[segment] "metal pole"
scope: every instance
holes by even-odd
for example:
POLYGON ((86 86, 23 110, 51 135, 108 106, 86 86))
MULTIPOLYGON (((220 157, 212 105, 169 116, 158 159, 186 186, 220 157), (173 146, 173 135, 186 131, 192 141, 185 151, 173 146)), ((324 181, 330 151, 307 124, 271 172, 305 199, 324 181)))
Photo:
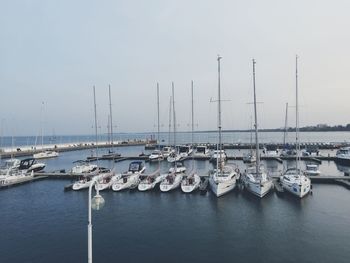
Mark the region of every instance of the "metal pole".
POLYGON ((94 103, 94 111, 95 127, 95 136, 96 152, 96 162, 98 162, 98 137, 97 133, 98 135, 97 128, 97 116, 96 103, 95 86, 93 86, 94 103))
POLYGON ((94 179, 89 186, 88 207, 88 263, 92 263, 92 215, 91 203, 92 187, 94 183, 94 179))
POLYGON ((114 141, 113 134, 113 124, 112 120, 113 120, 112 114, 112 110, 111 95, 111 88, 109 84, 109 100, 110 116, 110 128, 111 136, 110 134, 111 143, 112 145, 114 141))
POLYGON ((191 82, 191 100, 192 104, 191 111, 192 112, 191 119, 191 125, 192 137, 191 135, 192 146, 193 148, 194 138, 194 133, 193 135, 194 131, 194 107, 193 92, 193 79, 191 82))
POLYGON ((172 96, 170 96, 169 111, 169 124, 168 139, 168 143, 170 147, 171 144, 170 140, 171 138, 171 119, 172 103, 172 96))
POLYGON ((288 103, 286 103, 286 109, 285 122, 284 137, 283 142, 284 146, 286 145, 287 137, 287 131, 288 119, 287 121, 288 117, 288 103))
POLYGON ((296 78, 296 152, 297 150, 296 157, 296 167, 298 173, 299 165, 299 156, 300 152, 299 137, 299 120, 298 103, 298 57, 296 54, 296 72, 295 70, 296 78))
POLYGON ((221 154, 222 149, 222 145, 221 139, 222 141, 221 134, 221 128, 222 130, 221 121, 221 101, 220 78, 220 60, 223 58, 218 55, 217 59, 218 63, 218 124, 219 142, 218 151, 220 161, 217 157, 217 169, 218 171, 219 161, 220 163, 220 174, 222 171, 222 152, 221 154))
POLYGON ((172 82, 172 91, 173 107, 173 119, 174 135, 174 141, 175 157, 175 171, 176 173, 177 166, 176 157, 177 157, 176 140, 176 120, 175 107, 174 90, 174 82, 172 82))
POLYGON ((160 150, 160 119, 159 110, 160 106, 159 99, 159 83, 157 83, 157 125, 158 131, 157 129, 158 135, 157 133, 158 139, 157 137, 158 141, 158 147, 160 150))
POLYGON ((260 177, 259 169, 260 167, 260 159, 259 150, 258 131, 258 123, 257 116, 256 97, 256 93, 255 74, 255 66, 256 62, 253 58, 252 63, 253 61, 253 79, 254 97, 254 107, 255 125, 255 131, 256 149, 256 175, 260 177))

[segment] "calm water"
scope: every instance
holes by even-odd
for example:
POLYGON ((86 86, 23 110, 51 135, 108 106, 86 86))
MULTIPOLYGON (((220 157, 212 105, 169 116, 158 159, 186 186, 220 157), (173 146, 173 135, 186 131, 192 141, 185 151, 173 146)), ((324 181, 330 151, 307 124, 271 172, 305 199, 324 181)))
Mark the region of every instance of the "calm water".
MULTIPOLYGON (((338 143, 350 142, 350 132, 301 132, 300 138, 302 142, 309 143, 313 142, 338 143)), ((0 147, 9 147, 32 146, 41 145, 41 137, 31 136, 15 136, 13 137, 4 137, 0 138, 0 147)), ((95 135, 77 135, 69 136, 44 136, 43 141, 44 145, 48 144, 73 143, 90 141, 95 141, 95 135)), ((222 137, 223 143, 246 143, 250 142, 250 132, 224 132, 222 137)), ((157 135, 155 131, 154 133, 129 133, 115 134, 113 139, 119 141, 148 139, 152 138, 156 138, 157 135)), ((259 139, 261 143, 283 143, 283 132, 259 132, 259 139)), ((195 143, 217 143, 217 133, 194 133, 193 139, 195 143)), ((177 134, 177 143, 189 143, 192 139, 191 133, 179 132, 177 134)), ((173 144, 173 135, 166 132, 160 133, 160 141, 164 144, 173 144)), ((295 143, 295 137, 294 133, 289 133, 287 137, 287 142, 295 143)), ((101 141, 107 141, 109 137, 105 134, 102 134, 97 137, 101 141)))
MULTIPOLYGON (((313 188, 314 194, 300 200, 287 195, 280 197, 273 192, 261 200, 238 190, 220 198, 215 198, 209 191, 205 196, 198 193, 186 195, 178 191, 167 193, 156 191, 143 193, 126 191, 118 193, 110 191, 101 193, 107 202, 102 210, 93 212, 94 262, 258 262, 348 262, 350 257, 350 205, 350 191, 340 186, 315 184, 313 188)), ((0 240, 1 262, 87 262, 87 191, 64 192, 63 187, 70 181, 52 180, 44 180, 0 191, 0 240)), ((86 157, 89 151, 62 153, 59 158, 46 161, 48 170, 67 169, 72 166, 72 161, 86 157)), ((334 163, 324 162, 320 167, 323 173, 342 174, 334 163)), ((275 162, 265 163, 271 172, 277 172, 284 167, 275 162)), ((142 152, 142 147, 123 148, 123 155, 142 152)), ((211 166, 206 162, 197 162, 197 169, 204 174, 211 166)), ((115 165, 116 170, 125 170, 130 162, 122 162, 115 165)), ((100 165, 113 167, 114 163, 101 161, 100 165)), ((157 165, 147 165, 148 171, 156 169, 157 165)), ((165 162, 161 167, 165 171, 169 166, 165 162)), ((239 162, 240 167, 244 169, 243 164, 239 162)))

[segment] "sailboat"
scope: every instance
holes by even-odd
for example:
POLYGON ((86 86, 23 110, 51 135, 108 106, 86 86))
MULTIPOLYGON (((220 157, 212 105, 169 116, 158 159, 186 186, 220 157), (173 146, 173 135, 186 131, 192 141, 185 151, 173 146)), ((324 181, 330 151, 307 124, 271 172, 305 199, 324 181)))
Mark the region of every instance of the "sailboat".
POLYGON ((209 179, 209 183, 210 187, 214 194, 218 197, 223 195, 227 193, 235 188, 237 179, 239 178, 238 169, 228 165, 224 165, 222 145, 221 136, 221 128, 222 130, 221 121, 221 107, 220 72, 220 61, 223 57, 218 56, 217 60, 218 62, 218 136, 219 138, 217 146, 217 151, 218 155, 216 159, 216 169, 210 171, 209 179))
POLYGON ((133 189, 137 187, 140 181, 140 177, 141 175, 145 170, 146 169, 142 161, 134 161, 129 164, 129 168, 126 172, 121 175, 120 179, 113 182, 112 186, 112 190, 115 191, 120 191, 126 189, 133 189))
MULTIPOLYGON (((55 151, 51 150, 48 149, 44 150, 43 135, 43 116, 42 115, 42 117, 41 130, 41 135, 42 151, 38 153, 33 154, 33 158, 38 159, 42 159, 58 157, 59 155, 59 153, 55 151)), ((44 104, 42 101, 42 114, 43 115, 43 111, 44 104)))
POLYGON ((249 152, 243 154, 243 162, 246 163, 252 163, 256 162, 256 155, 254 153, 252 146, 252 122, 251 120, 250 136, 250 148, 249 152))
MULTIPOLYGON (((196 171, 194 158, 192 158, 192 169, 188 175, 182 180, 181 185, 181 190, 185 193, 190 193, 194 191, 199 188, 199 187, 201 180, 199 176, 196 171)), ((194 119, 193 90, 193 80, 191 83, 191 100, 192 104, 191 111, 192 112, 191 117, 192 128, 191 131, 192 142, 191 145, 193 145, 194 139, 193 140, 194 128, 194 119)))
POLYGON ((280 181, 284 189, 296 196, 300 198, 304 197, 306 195, 310 192, 311 186, 311 180, 305 175, 301 169, 300 160, 300 154, 299 131, 299 126, 298 91, 298 56, 296 56, 296 113, 296 167, 287 169, 284 174, 280 177, 280 181))
POLYGON ((110 113, 109 115, 109 119, 108 123, 109 123, 108 127, 108 131, 109 135, 110 143, 111 148, 109 150, 107 154, 102 155, 101 161, 102 160, 108 160, 112 159, 113 160, 118 158, 122 155, 114 152, 113 149, 114 140, 113 127, 112 107, 111 96, 111 88, 109 84, 109 109, 110 113))
MULTIPOLYGON (((174 156, 170 155, 168 156, 168 160, 169 162, 169 157, 173 157, 174 167, 170 168, 169 172, 162 181, 160 185, 160 190, 163 192, 167 192, 177 188, 180 186, 183 177, 183 173, 186 171, 185 167, 178 167, 178 165, 177 161, 179 160, 177 157, 177 153, 176 151, 174 156)), ((176 118, 175 109, 174 88, 174 83, 172 83, 172 90, 173 118, 174 139, 174 147, 176 150, 176 118)))
POLYGON ((256 159, 255 166, 248 167, 246 171, 243 176, 243 184, 248 191, 259 197, 265 196, 271 189, 273 185, 272 179, 269 176, 265 171, 263 166, 260 163, 259 145, 258 138, 258 125, 257 116, 256 99, 255 76, 255 61, 253 58, 253 77, 254 99, 254 103, 255 129, 256 159))

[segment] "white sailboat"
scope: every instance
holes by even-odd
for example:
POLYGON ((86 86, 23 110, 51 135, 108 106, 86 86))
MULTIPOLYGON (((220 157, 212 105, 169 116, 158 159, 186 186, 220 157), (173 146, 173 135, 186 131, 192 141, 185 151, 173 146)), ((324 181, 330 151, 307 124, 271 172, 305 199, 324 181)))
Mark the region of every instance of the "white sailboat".
POLYGON ((71 168, 71 173, 74 174, 85 174, 94 172, 97 168, 98 168, 96 164, 92 164, 88 162, 82 160, 78 160, 78 161, 73 162, 78 164, 71 168))
POLYGON ((122 174, 120 179, 116 181, 113 182, 112 186, 112 190, 115 191, 120 191, 126 189, 132 189, 137 187, 140 181, 140 177, 143 172, 145 171, 145 167, 142 161, 134 161, 130 163, 128 171, 122 174))
POLYGON ((256 99, 255 76, 255 61, 253 58, 253 78, 254 100, 255 132, 255 137, 256 151, 255 156, 257 156, 256 160, 255 167, 249 167, 246 171, 243 176, 243 183, 246 189, 250 192, 259 197, 263 197, 272 189, 273 183, 271 178, 265 171, 263 167, 260 163, 259 145, 258 136, 258 125, 257 114, 256 99))
POLYGON ((287 169, 285 173, 280 177, 280 181, 284 189, 296 196, 300 198, 304 197, 306 195, 310 192, 311 188, 311 180, 305 175, 301 169, 300 162, 300 155, 299 132, 299 123, 298 100, 298 57, 296 57, 296 167, 294 168, 287 169))
MULTIPOLYGON (((184 178, 181 183, 181 190, 185 193, 190 193, 198 189, 201 181, 199 176, 196 171, 194 158, 192 158, 192 171, 186 176, 184 178)), ((193 140, 194 130, 194 112, 193 93, 193 80, 191 83, 191 100, 192 104, 191 111, 191 121, 192 125, 191 132, 191 145, 193 145, 194 139, 193 140)))
POLYGON ((219 55, 217 59, 218 63, 218 134, 219 140, 217 145, 217 149, 216 168, 210 172, 209 179, 209 183, 210 187, 214 194, 218 197, 223 195, 234 189, 236 185, 236 182, 239 176, 236 170, 232 166, 224 165, 223 156, 222 144, 221 137, 221 128, 222 130, 221 121, 221 101, 220 78, 220 62, 221 58, 219 55))
POLYGON ((141 191, 147 191, 155 188, 156 185, 160 183, 164 179, 166 175, 161 175, 160 173, 160 169, 157 169, 156 171, 151 174, 143 176, 142 175, 143 179, 140 182, 138 186, 138 190, 141 191))
MULTIPOLYGON (((59 156, 59 153, 55 151, 47 149, 45 151, 44 146, 43 137, 44 139, 43 132, 43 116, 42 116, 41 131, 41 137, 42 151, 37 153, 33 154, 33 158, 38 159, 54 158, 59 156)), ((44 103, 42 103, 42 115, 43 115, 43 108, 44 103)))
MULTIPOLYGON (((180 186, 183 176, 184 171, 186 170, 185 167, 178 167, 177 158, 177 154, 175 151, 174 162, 174 166, 165 177, 161 183, 160 186, 160 190, 163 192, 167 192, 177 188, 180 186)), ((172 83, 172 91, 173 115, 174 143, 174 147, 176 150, 176 118, 175 109, 174 88, 174 83, 172 83)), ((172 155, 169 155, 168 160, 169 162, 169 157, 172 155)))

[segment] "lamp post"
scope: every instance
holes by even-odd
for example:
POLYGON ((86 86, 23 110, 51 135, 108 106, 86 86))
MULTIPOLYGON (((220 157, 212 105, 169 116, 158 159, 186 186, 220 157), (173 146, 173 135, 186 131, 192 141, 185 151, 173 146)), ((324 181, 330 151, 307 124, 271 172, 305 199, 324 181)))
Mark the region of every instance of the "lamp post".
POLYGON ((90 184, 89 189, 88 211, 88 263, 92 263, 92 215, 92 209, 97 210, 101 209, 104 205, 105 202, 103 198, 99 193, 98 187, 96 189, 96 195, 92 198, 91 199, 92 192, 92 188, 95 184, 98 186, 98 176, 93 178, 90 184))

